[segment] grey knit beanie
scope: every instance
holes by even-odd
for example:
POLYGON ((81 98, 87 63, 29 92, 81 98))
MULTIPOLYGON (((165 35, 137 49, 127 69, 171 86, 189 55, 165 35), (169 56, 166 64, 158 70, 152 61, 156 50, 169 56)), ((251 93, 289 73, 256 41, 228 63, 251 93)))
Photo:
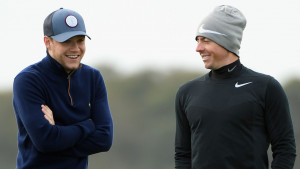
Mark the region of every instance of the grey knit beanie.
POLYGON ((196 37, 201 36, 208 38, 215 42, 229 51, 239 56, 239 51, 243 33, 243 31, 246 25, 246 19, 242 13, 237 9, 234 7, 226 5, 220 5, 222 6, 218 6, 206 17, 204 19, 200 24, 197 30, 196 37))

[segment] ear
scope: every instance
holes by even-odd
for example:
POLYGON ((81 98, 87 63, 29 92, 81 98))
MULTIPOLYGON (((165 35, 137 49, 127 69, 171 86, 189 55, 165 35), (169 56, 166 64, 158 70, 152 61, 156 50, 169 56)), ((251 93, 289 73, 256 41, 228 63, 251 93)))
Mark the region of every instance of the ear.
POLYGON ((44 36, 44 43, 47 49, 50 47, 51 41, 52 39, 50 37, 46 36, 44 36))

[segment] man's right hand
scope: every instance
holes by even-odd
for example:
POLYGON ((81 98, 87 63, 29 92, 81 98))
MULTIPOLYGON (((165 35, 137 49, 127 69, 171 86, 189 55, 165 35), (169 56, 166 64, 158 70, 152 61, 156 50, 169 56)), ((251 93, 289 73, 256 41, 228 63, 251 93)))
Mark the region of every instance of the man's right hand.
POLYGON ((48 120, 51 125, 55 125, 55 123, 52 110, 46 105, 41 105, 41 109, 44 114, 45 119, 48 120))

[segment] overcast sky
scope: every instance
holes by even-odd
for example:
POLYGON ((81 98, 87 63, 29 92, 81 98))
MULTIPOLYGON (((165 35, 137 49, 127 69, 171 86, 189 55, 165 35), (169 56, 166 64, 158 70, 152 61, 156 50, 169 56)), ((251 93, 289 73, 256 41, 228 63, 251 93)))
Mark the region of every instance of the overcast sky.
POLYGON ((195 52, 196 43, 194 39, 197 27, 201 20, 205 16, 216 6, 222 4, 228 4, 239 8, 247 18, 247 25, 245 29, 240 51, 241 61, 244 65, 254 70, 271 75, 283 83, 291 77, 300 77, 300 41, 300 0, 253 0, 249 1, 233 0, 222 1, 217 0, 119 0, 100 1, 96 0, 53 0, 49 1, 37 0, 1 0, 0 5, 1 39, 0 44, 2 63, 0 67, 0 90, 11 89, 14 77, 25 67, 42 59, 46 55, 43 40, 43 21, 48 14, 61 7, 75 10, 83 16, 88 34, 93 40, 86 40, 87 50, 82 62, 93 66, 104 64, 110 65, 119 71, 131 73, 147 68, 151 68, 159 70, 168 70, 172 68, 179 68, 202 72, 206 71, 199 54, 195 52))

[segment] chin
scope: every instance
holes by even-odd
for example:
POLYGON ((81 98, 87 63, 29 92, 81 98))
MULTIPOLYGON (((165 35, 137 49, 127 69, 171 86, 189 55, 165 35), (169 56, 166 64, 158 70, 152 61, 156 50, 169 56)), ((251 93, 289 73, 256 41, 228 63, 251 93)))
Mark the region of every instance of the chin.
POLYGON ((79 68, 80 67, 69 67, 65 69, 66 71, 70 73, 71 72, 79 68))
POLYGON ((211 69, 211 66, 209 65, 205 65, 206 70, 207 69, 211 69))

